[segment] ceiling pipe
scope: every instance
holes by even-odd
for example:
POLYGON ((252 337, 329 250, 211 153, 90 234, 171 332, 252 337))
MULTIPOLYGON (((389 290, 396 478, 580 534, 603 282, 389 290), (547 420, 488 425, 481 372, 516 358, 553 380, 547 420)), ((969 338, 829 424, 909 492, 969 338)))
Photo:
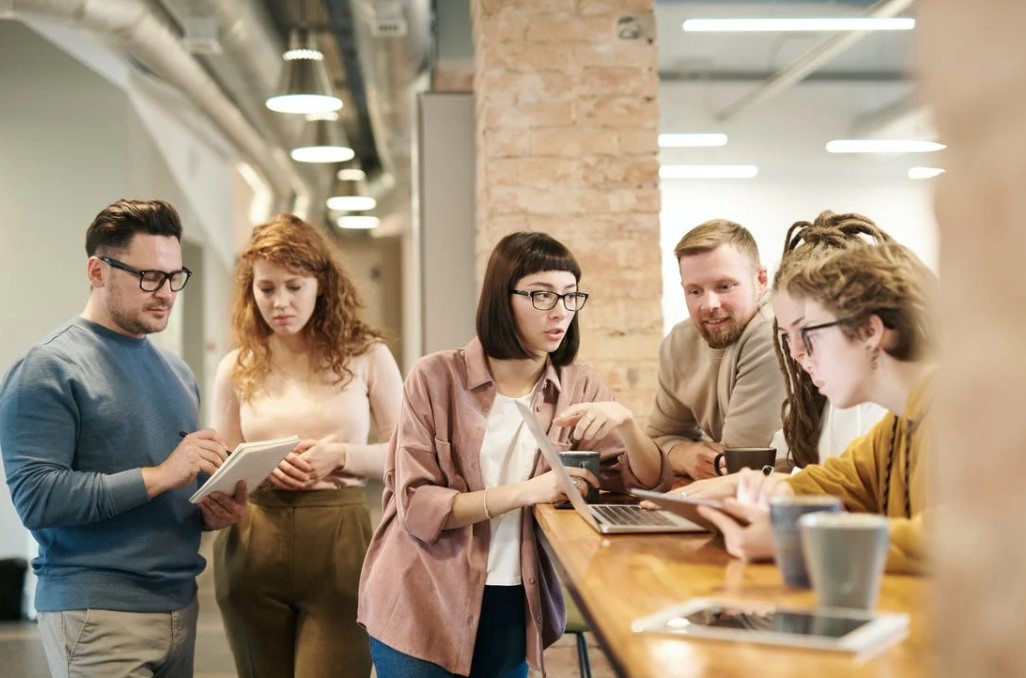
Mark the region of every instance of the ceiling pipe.
POLYGON ((276 210, 290 209, 297 205, 312 204, 313 185, 294 165, 282 145, 269 140, 255 128, 197 60, 183 47, 177 27, 169 17, 146 0, 0 0, 0 17, 19 19, 53 19, 69 22, 114 41, 128 53, 158 76, 181 91, 198 109, 204 113, 236 147, 241 156, 262 175, 269 185, 273 194, 272 207, 276 210))
MULTIPOLYGON (((769 100, 806 78, 810 74, 868 35, 872 31, 852 31, 831 36, 814 46, 789 65, 778 71, 761 85, 715 115, 718 120, 725 122, 745 111, 769 100)), ((871 7, 864 15, 868 18, 885 18, 895 16, 908 8, 915 0, 882 0, 871 7)))

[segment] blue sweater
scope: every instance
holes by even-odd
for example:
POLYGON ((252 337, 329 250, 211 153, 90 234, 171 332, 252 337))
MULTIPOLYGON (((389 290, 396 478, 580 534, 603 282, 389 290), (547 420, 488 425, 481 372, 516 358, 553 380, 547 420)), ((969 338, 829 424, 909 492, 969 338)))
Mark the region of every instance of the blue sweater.
POLYGON ((180 441, 178 432, 196 430, 198 419, 198 387, 185 363, 145 339, 127 337, 77 317, 54 331, 11 367, 0 389, 0 444, 8 485, 18 514, 39 544, 40 555, 32 562, 38 581, 35 605, 41 611, 95 608, 139 612, 180 610, 194 600, 197 576, 206 564, 198 553, 202 524, 199 508, 187 502, 197 483, 148 499, 140 468, 163 463, 180 441))

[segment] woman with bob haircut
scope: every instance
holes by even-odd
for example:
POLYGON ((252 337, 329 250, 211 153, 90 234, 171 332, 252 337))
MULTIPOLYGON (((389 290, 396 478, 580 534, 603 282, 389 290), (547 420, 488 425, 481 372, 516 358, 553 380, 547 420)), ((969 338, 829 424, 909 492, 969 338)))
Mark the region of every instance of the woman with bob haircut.
POLYGON ((700 512, 722 529, 729 553, 748 560, 772 557, 772 537, 766 504, 775 495, 820 494, 839 496, 847 511, 883 514, 890 519, 890 548, 887 571, 917 573, 925 568, 924 513, 928 505, 926 486, 929 420, 936 363, 931 311, 937 279, 908 249, 894 243, 848 249, 806 265, 779 282, 782 289, 805 305, 799 334, 806 357, 803 364, 816 387, 835 407, 846 408, 873 401, 889 411, 865 436, 854 440, 842 455, 812 465, 786 480, 743 469, 738 485, 737 499, 727 499, 727 512, 748 519, 747 528, 717 510, 701 507, 700 512))
POLYGON ((218 535, 214 549, 216 594, 239 675, 275 677, 370 676, 371 666, 367 635, 355 618, 360 567, 372 532, 364 487, 368 477, 381 478, 388 443, 367 444, 373 421, 376 440, 386 441, 393 433, 402 391, 400 369, 378 333, 359 318, 361 302, 330 241, 321 230, 288 213, 255 228, 238 261, 234 290, 233 328, 238 347, 223 359, 216 375, 213 411, 214 426, 230 448, 238 443, 299 435, 302 441, 271 474, 269 481, 251 494, 246 513, 237 526, 218 535))
POLYGON ((594 371, 574 362, 580 341, 578 315, 589 296, 578 287, 582 271, 567 247, 544 233, 514 233, 501 239, 489 258, 476 317, 477 337, 462 349, 435 353, 418 360, 405 381, 399 421, 386 463, 383 518, 371 542, 361 577, 359 618, 371 637, 371 652, 379 678, 453 676, 499 678, 528 676, 528 663, 540 669, 543 649, 559 638, 565 625, 565 609, 555 569, 538 545, 531 506, 565 497, 515 406, 516 401, 532 407, 557 449, 598 450, 602 461, 601 479, 580 468, 567 468, 582 493, 591 485, 621 491, 634 487, 663 487, 669 484, 670 466, 594 371))

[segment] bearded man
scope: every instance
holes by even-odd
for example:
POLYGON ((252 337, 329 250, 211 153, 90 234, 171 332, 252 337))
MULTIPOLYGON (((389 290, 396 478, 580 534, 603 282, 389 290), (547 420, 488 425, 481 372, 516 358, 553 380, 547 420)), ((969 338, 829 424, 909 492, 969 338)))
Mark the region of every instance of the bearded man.
POLYGON ((714 476, 713 457, 728 447, 767 446, 781 423, 781 407, 786 392, 773 347, 773 321, 766 302, 767 270, 760 263, 757 244, 749 231, 735 222, 719 219, 701 224, 684 235, 675 248, 685 298, 690 318, 676 325, 661 343, 659 386, 646 432, 668 456, 675 473, 700 479, 714 476))

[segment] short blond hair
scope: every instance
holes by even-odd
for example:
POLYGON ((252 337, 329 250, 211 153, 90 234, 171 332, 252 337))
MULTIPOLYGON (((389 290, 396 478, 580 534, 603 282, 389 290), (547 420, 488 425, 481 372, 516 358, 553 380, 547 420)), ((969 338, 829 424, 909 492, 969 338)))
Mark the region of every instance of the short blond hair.
POLYGON ((737 223, 723 219, 714 219, 705 222, 688 231, 677 244, 674 250, 675 255, 678 261, 683 257, 709 252, 723 245, 731 245, 741 253, 750 259, 754 270, 761 266, 757 244, 755 239, 747 229, 737 223))

